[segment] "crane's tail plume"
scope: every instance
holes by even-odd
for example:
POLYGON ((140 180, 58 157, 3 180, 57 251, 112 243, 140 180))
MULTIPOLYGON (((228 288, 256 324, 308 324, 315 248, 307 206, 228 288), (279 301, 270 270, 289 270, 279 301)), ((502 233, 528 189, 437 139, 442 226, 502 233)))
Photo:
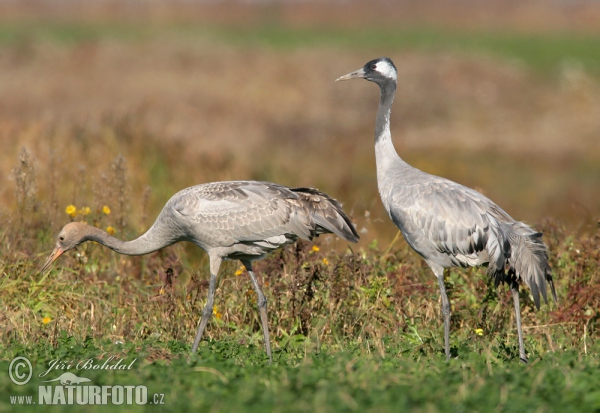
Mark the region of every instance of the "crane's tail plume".
POLYGON ((509 270, 507 275, 509 279, 517 278, 524 281, 530 288, 536 308, 540 309, 540 292, 546 304, 548 302, 547 295, 547 284, 549 284, 554 301, 557 302, 556 292, 548 260, 548 251, 546 246, 542 240, 542 233, 536 232, 526 225, 520 222, 511 223, 503 225, 503 229, 510 247, 510 253, 508 257, 509 270))
POLYGON ((359 236, 352 222, 344 212, 340 203, 326 194, 314 188, 289 188, 299 195, 303 203, 308 210, 316 225, 315 231, 315 235, 326 233, 333 233, 339 237, 351 242, 358 242, 359 236))

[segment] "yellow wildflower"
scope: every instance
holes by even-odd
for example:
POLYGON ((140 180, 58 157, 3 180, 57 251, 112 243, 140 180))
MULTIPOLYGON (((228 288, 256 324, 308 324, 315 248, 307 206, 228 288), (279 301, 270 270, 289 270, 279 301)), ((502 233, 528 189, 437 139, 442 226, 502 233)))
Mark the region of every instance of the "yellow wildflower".
POLYGON ((320 249, 317 245, 313 245, 311 251, 314 252, 319 252, 320 250, 320 249))
POLYGON ((474 331, 476 335, 481 336, 483 336, 483 329, 479 328, 476 328, 474 331))
POLYGON ((221 319, 222 317, 222 313, 219 312, 217 306, 214 306, 213 309, 213 314, 217 319, 221 319))
POLYGON ((104 205, 102 209, 102 212, 107 215, 109 215, 111 212, 110 208, 108 206, 104 205))
POLYGON ((52 320, 51 318, 46 316, 46 317, 43 318, 42 321, 43 324, 47 324, 51 322, 52 320))
POLYGON ((245 294, 247 298, 251 303, 255 303, 257 299, 257 296, 255 292, 252 288, 248 288, 245 294))
POLYGON ((72 217, 76 216, 77 210, 75 206, 71 204, 66 207, 65 212, 72 217))
POLYGON ((91 210, 90 207, 86 207, 88 206, 84 207, 78 212, 82 215, 86 215, 90 214, 91 210))
POLYGON ((329 261, 325 258, 323 258, 322 261, 323 265, 327 266, 328 264, 329 266, 329 261))
POLYGON ((244 273, 243 272, 245 268, 246 267, 243 266, 239 267, 239 269, 237 269, 234 273, 235 276, 239 276, 244 273))
POLYGON ((111 226, 109 226, 106 228, 106 232, 110 235, 114 235, 116 231, 116 229, 111 226))
POLYGON ((165 292, 164 288, 162 286, 161 289, 159 291, 159 295, 163 295, 165 292))

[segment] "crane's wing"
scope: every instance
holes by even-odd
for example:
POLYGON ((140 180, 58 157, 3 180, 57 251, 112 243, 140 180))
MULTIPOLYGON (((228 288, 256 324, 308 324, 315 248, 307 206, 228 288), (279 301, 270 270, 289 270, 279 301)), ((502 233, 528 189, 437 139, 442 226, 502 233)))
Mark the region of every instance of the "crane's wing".
POLYGON ((231 181, 229 182, 218 182, 194 186, 181 191, 172 198, 172 207, 183 219, 193 234, 214 246, 227 246, 239 242, 254 242, 284 235, 288 235, 310 240, 314 234, 314 226, 308 212, 303 208, 295 208, 295 203, 299 203, 300 197, 287 187, 267 182, 249 181, 231 181))
MULTIPOLYGON (((301 205, 296 206, 305 208, 315 224, 316 235, 327 233, 333 233, 339 237, 351 242, 358 242, 359 236, 352 222, 344 212, 340 203, 325 193, 320 191, 315 188, 291 188, 291 190, 300 196, 301 205)), ((294 200, 295 205, 299 203, 294 200)))
POLYGON ((547 302, 546 285, 550 284, 552 294, 556 301, 556 294, 550 268, 548 264, 547 248, 541 239, 542 235, 523 223, 515 221, 503 210, 491 200, 474 190, 448 180, 437 178, 413 186, 398 187, 391 193, 390 215, 394 221, 402 230, 407 242, 418 252, 426 258, 438 263, 445 258, 449 264, 459 266, 469 266, 489 264, 488 273, 495 281, 496 285, 503 281, 510 282, 512 276, 524 281, 530 287, 536 308, 540 307, 540 293, 547 302), (508 265, 508 273, 504 272, 508 265))
POLYGON ((437 177, 429 181, 409 186, 397 186, 390 195, 389 212, 392 219, 399 226, 408 242, 427 259, 428 250, 433 255, 437 253, 445 254, 453 265, 466 266, 490 263, 490 271, 502 268, 505 261, 502 251, 507 251, 511 248, 502 248, 507 241, 499 228, 501 222, 513 222, 512 218, 492 201, 476 191, 445 179, 437 177))

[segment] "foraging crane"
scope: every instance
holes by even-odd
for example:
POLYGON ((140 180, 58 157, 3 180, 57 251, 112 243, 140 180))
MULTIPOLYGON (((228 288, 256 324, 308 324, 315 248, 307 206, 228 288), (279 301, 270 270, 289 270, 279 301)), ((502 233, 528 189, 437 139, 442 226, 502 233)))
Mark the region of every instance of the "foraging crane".
POLYGON ((494 279, 496 286, 501 282, 508 283, 513 297, 519 345, 520 360, 527 363, 521 324, 519 296, 519 282, 525 282, 530 288, 536 307, 540 307, 540 291, 547 304, 547 282, 556 302, 556 294, 549 264, 547 248, 541 239, 542 235, 523 223, 516 221, 497 205, 479 192, 446 179, 426 173, 411 166, 399 157, 392 143, 390 128, 390 115, 397 84, 397 72, 392 60, 384 57, 367 62, 363 68, 340 77, 337 81, 361 78, 376 83, 380 88, 380 101, 376 117, 375 134, 375 148, 378 188, 384 206, 393 222, 397 225, 408 244, 423 257, 438 279, 441 296, 446 358, 450 358, 449 334, 451 310, 444 283, 444 269, 456 266, 464 267, 488 265, 488 274, 494 279))
POLYGON ((299 238, 310 240, 321 234, 332 233, 348 241, 357 242, 359 236, 350 220, 343 211, 340 203, 314 188, 290 188, 269 182, 249 181, 229 181, 203 184, 187 188, 174 195, 167 203, 150 229, 136 240, 124 242, 93 226, 80 222, 68 223, 59 233, 55 248, 42 268, 42 273, 63 253, 86 241, 95 241, 121 254, 130 255, 141 255, 150 253, 181 241, 190 241, 208 252, 210 267, 210 279, 207 303, 204 308, 192 349, 195 354, 207 323, 212 315, 217 276, 221 263, 224 259, 239 259, 246 268, 255 289, 263 329, 266 353, 272 362, 268 327, 267 302, 252 269, 252 262, 283 246, 294 242, 299 238))

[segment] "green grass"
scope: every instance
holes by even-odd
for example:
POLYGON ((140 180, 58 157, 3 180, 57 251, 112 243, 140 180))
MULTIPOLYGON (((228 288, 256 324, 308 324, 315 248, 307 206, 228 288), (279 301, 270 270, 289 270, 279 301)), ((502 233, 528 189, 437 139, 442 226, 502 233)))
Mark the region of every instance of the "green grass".
POLYGON ((548 34, 530 34, 514 32, 488 31, 466 31, 418 27, 413 28, 348 30, 292 29, 277 27, 262 27, 250 30, 240 29, 219 31, 220 36, 234 43, 242 45, 264 45, 277 48, 322 47, 335 48, 339 47, 369 49, 390 54, 406 51, 436 52, 443 51, 482 54, 499 59, 513 59, 540 71, 551 72, 568 62, 578 62, 588 69, 597 73, 600 61, 599 36, 554 33, 548 34))
POLYGON ((4 22, 0 27, 0 45, 23 44, 29 42, 42 41, 68 45, 84 41, 99 41, 106 39, 125 41, 134 41, 170 37, 208 40, 217 44, 222 42, 244 48, 251 47, 266 47, 285 50, 303 48, 327 48, 366 49, 389 55, 409 51, 429 52, 436 53, 440 51, 484 55, 497 59, 510 59, 524 64, 541 73, 555 73, 565 64, 580 64, 592 73, 598 74, 600 66, 600 36, 592 34, 562 33, 524 33, 512 31, 486 30, 464 30, 422 27, 373 28, 355 29, 327 28, 293 28, 270 24, 247 28, 214 26, 185 23, 168 24, 121 22, 101 23, 53 22, 4 22))
MULTIPOLYGON (((41 342, 30 348, 13 349, 13 354, 30 357, 34 371, 33 379, 24 387, 14 386, 4 373, 0 378, 0 409, 19 411, 39 411, 40 406, 11 406, 9 396, 31 396, 37 402, 38 388, 42 380, 58 377, 63 371, 51 371, 44 379, 37 376, 47 370, 47 359, 60 359, 65 361, 93 359, 99 366, 110 354, 122 358, 127 365, 137 358, 130 371, 68 370, 88 379, 95 385, 145 385, 152 401, 153 394, 163 395, 164 406, 110 406, 110 411, 139 411, 144 410, 250 412, 278 411, 299 412, 357 411, 380 412, 414 411, 418 412, 557 411, 592 412, 600 410, 600 391, 596 374, 600 367, 597 355, 583 356, 574 352, 549 353, 535 359, 527 366, 513 360, 501 360, 491 354, 468 353, 447 363, 442 356, 425 357, 416 352, 402 353, 403 343, 396 337, 385 341, 386 358, 370 351, 366 344, 349 343, 333 348, 322 346, 318 351, 305 340, 276 353, 273 365, 267 365, 261 348, 239 344, 235 341, 203 342, 198 355, 189 356, 187 343, 175 341, 167 343, 149 342, 142 345, 115 345, 106 341, 88 340, 79 342, 64 335, 57 348, 41 342), (170 354, 168 360, 155 360, 156 353, 170 354)), ((67 411, 71 406, 45 406, 44 411, 67 411)), ((8 361, 1 361, 1 371, 8 371, 8 361)), ((91 406, 93 411, 106 411, 103 406, 91 406)))

